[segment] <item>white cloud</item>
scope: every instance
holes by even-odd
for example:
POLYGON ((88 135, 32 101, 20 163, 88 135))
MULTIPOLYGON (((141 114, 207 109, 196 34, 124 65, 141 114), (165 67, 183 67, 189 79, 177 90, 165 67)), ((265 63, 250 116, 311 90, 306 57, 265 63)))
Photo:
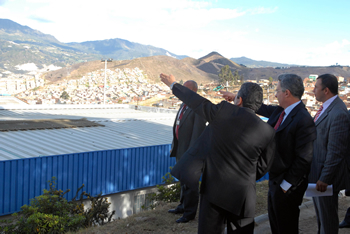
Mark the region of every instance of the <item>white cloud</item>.
MULTIPOLYGON (((79 42, 91 40, 101 40, 113 38, 120 38, 135 42, 142 43, 164 48, 174 53, 181 53, 187 44, 192 44, 191 50, 199 50, 198 43, 187 43, 183 38, 191 39, 197 42, 206 39, 209 35, 214 34, 215 29, 210 28, 210 24, 231 20, 246 14, 246 12, 235 9, 211 8, 211 4, 207 2, 197 2, 185 0, 174 1, 168 0, 162 0, 140 1, 135 0, 125 1, 103 1, 92 4, 86 4, 86 1, 76 0, 62 0, 60 1, 49 1, 50 4, 44 4, 34 10, 30 8, 23 7, 25 13, 21 16, 19 23, 24 22, 29 26, 33 28, 54 36, 59 40, 63 42, 79 42), (183 41, 184 44, 179 45, 179 41, 183 41), (199 32, 204 29, 206 33, 199 32), (203 34, 204 38, 198 36, 203 34)), ((191 55, 191 51, 185 51, 182 53, 191 55)), ((29 0, 32 2, 37 2, 42 0, 29 0)), ((215 32, 216 36, 221 33, 215 32)), ((230 30, 235 30, 232 26, 230 30)))
MULTIPOLYGON (((216 51, 229 58, 243 56, 266 60, 271 59, 275 61, 281 58, 286 59, 286 55, 281 52, 285 48, 276 46, 272 43, 268 45, 261 42, 253 33, 263 34, 264 29, 253 26, 241 29, 234 21, 241 16, 249 17, 258 14, 271 14, 278 11, 278 7, 260 7, 251 9, 231 8, 214 8, 212 2, 183 0, 150 0, 146 1, 134 0, 106 0, 87 3, 85 0, 62 0, 58 1, 44 0, 23 0, 20 8, 9 10, 0 8, 0 14, 2 18, 9 18, 19 23, 52 35, 62 42, 78 42, 92 40, 101 40, 113 38, 120 38, 139 43, 163 48, 175 54, 186 55, 197 58, 201 57, 212 51, 216 51), (37 7, 32 8, 33 4, 37 7), (251 31, 250 35, 247 30, 251 31)), ((291 49, 290 54, 296 53, 291 49)))
POLYGON ((350 45, 350 41, 349 41, 345 39, 342 40, 342 45, 345 46, 350 45))
POLYGON ((259 7, 257 8, 256 8, 248 10, 249 13, 253 15, 258 14, 268 14, 275 13, 278 9, 278 7, 271 8, 259 7))
POLYGON ((50 0, 26 0, 26 2, 31 3, 49 3, 52 1, 50 0))

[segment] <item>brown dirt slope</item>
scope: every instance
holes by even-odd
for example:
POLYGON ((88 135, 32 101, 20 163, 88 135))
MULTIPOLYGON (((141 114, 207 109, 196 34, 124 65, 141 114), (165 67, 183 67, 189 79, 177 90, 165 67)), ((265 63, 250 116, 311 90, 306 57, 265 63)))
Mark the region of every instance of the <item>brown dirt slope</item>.
POLYGON ((206 72, 217 76, 219 74, 222 67, 228 65, 231 69, 233 73, 236 70, 240 71, 246 69, 246 68, 241 66, 234 62, 224 57, 218 53, 216 52, 211 52, 211 53, 199 59, 196 66, 200 69, 206 72))
MULTIPOLYGON (((144 71, 151 82, 160 82, 159 75, 161 72, 175 75, 176 78, 183 81, 191 79, 200 82, 207 83, 218 80, 218 75, 222 67, 226 65, 230 66, 232 72, 237 70, 239 74, 244 76, 244 80, 254 80, 267 79, 271 76, 276 81, 279 74, 286 73, 294 73, 304 78, 312 74, 322 75, 320 74, 330 73, 335 75, 344 77, 345 79, 350 78, 350 67, 332 66, 334 67, 293 67, 282 69, 276 69, 271 67, 259 68, 248 68, 237 64, 215 52, 211 52, 211 53, 199 59, 190 58, 190 57, 180 60, 167 56, 159 56, 143 57, 130 60, 113 61, 107 64, 108 69, 124 68, 128 68, 132 69, 137 67, 144 71)), ((102 69, 104 69, 104 63, 99 60, 77 64, 47 73, 45 77, 48 81, 55 82, 64 79, 78 79, 90 72, 102 69)))
MULTIPOLYGON (((182 233, 197 233, 198 223, 198 211, 196 218, 187 223, 177 223, 174 221, 182 216, 182 214, 171 214, 166 211, 172 209, 178 205, 178 203, 165 203, 161 202, 154 210, 144 211, 124 219, 117 220, 103 226, 90 228, 82 230, 76 233, 95 233, 93 234, 112 233, 142 234, 146 233, 159 234, 182 233)), ((267 198, 268 184, 266 180, 262 182, 258 182, 256 188, 257 192, 257 196, 256 217, 267 212, 267 198)))
MULTIPOLYGON (((188 63, 189 59, 185 60, 180 60, 167 56, 153 56, 151 57, 147 57, 137 58, 132 60, 112 61, 107 64, 108 68, 109 69, 113 70, 117 68, 121 69, 128 68, 132 69, 136 67, 140 68, 147 76, 151 81, 156 82, 160 82, 159 74, 163 72, 164 73, 173 74, 179 80, 183 80, 183 81, 191 79, 200 82, 210 82, 217 79, 217 75, 207 73, 199 69, 192 64, 196 62, 193 60, 188 63)), ((55 71, 50 72, 46 74, 45 78, 53 83, 62 79, 76 79, 80 78, 85 75, 89 72, 95 71, 100 69, 104 69, 104 63, 100 61, 90 61, 92 62, 81 63, 55 71)))

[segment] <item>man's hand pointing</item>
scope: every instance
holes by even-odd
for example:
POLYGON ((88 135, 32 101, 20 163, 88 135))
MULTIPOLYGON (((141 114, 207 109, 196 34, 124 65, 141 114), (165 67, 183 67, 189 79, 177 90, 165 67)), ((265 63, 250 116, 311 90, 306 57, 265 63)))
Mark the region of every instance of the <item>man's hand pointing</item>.
POLYGON ((176 81, 174 76, 170 74, 171 75, 167 75, 163 73, 160 74, 161 81, 165 84, 170 87, 171 84, 176 81))

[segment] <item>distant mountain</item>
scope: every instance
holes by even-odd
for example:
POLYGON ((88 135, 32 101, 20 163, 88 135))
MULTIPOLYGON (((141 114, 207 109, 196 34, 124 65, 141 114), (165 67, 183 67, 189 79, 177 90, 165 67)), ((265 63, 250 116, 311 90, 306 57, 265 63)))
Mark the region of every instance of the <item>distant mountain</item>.
POLYGON ((40 69, 51 64, 57 67, 63 67, 82 62, 97 60, 104 58, 112 58, 115 60, 121 60, 158 55, 164 55, 180 59, 187 56, 179 56, 163 49, 152 46, 135 43, 121 39, 113 39, 98 41, 90 41, 79 43, 60 43, 54 36, 29 28, 31 27, 21 25, 8 19, 0 19, 0 74, 4 77, 9 76, 8 72, 19 74, 24 74, 29 71, 23 70, 19 70, 18 66, 25 64, 32 64, 32 67, 36 67, 40 69))
POLYGON ((79 50, 87 53, 98 54, 102 55, 106 58, 111 58, 119 60, 128 60, 141 57, 146 57, 160 55, 165 55, 179 59, 184 58, 188 56, 179 56, 168 51, 167 50, 148 45, 143 45, 138 43, 134 43, 126 40, 116 38, 114 39, 103 40, 95 41, 90 41, 78 43, 66 43, 70 46, 79 49, 79 50))
POLYGON ((297 65, 286 64, 273 62, 263 61, 262 60, 260 61, 255 60, 245 57, 239 57, 237 58, 231 58, 230 60, 238 64, 240 64, 250 68, 254 68, 269 67, 286 67, 299 66, 297 65))
POLYGON ((27 26, 23 26, 15 22, 8 19, 0 19, 0 35, 1 39, 5 40, 16 41, 18 40, 23 41, 29 41, 31 40, 45 42, 50 44, 51 43, 60 43, 56 38, 51 35, 41 33, 40 31, 34 30, 27 26))
POLYGON ((50 35, 41 33, 41 32, 19 24, 7 19, 0 19, 0 74, 4 77, 11 75, 9 72, 16 74, 25 74, 35 69, 41 69, 45 66, 53 65, 57 67, 62 67, 76 63, 91 60, 95 60, 100 58, 100 56, 91 54, 87 54, 65 44, 60 42, 54 37, 50 35), (31 70, 24 70, 19 67, 25 64, 30 64, 31 70))

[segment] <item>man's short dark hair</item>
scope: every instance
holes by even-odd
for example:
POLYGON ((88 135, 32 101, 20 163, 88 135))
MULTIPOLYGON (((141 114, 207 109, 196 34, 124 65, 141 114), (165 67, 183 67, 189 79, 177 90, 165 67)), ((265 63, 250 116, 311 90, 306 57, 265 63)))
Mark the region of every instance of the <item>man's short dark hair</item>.
POLYGON ((338 81, 337 77, 331 74, 324 74, 320 76, 316 79, 321 79, 322 83, 322 89, 326 88, 327 87, 330 91, 332 94, 337 95, 338 93, 338 81))
POLYGON ((278 80, 280 81, 280 85, 283 92, 284 92, 288 89, 293 96, 298 98, 300 101, 304 91, 304 87, 302 79, 300 76, 293 74, 282 74, 278 76, 278 80))
POLYGON ((243 102, 243 107, 249 108, 256 112, 258 111, 262 104, 263 96, 263 91, 261 87, 257 84, 249 82, 245 82, 241 87, 239 91, 238 90, 237 98, 241 97, 243 102))

